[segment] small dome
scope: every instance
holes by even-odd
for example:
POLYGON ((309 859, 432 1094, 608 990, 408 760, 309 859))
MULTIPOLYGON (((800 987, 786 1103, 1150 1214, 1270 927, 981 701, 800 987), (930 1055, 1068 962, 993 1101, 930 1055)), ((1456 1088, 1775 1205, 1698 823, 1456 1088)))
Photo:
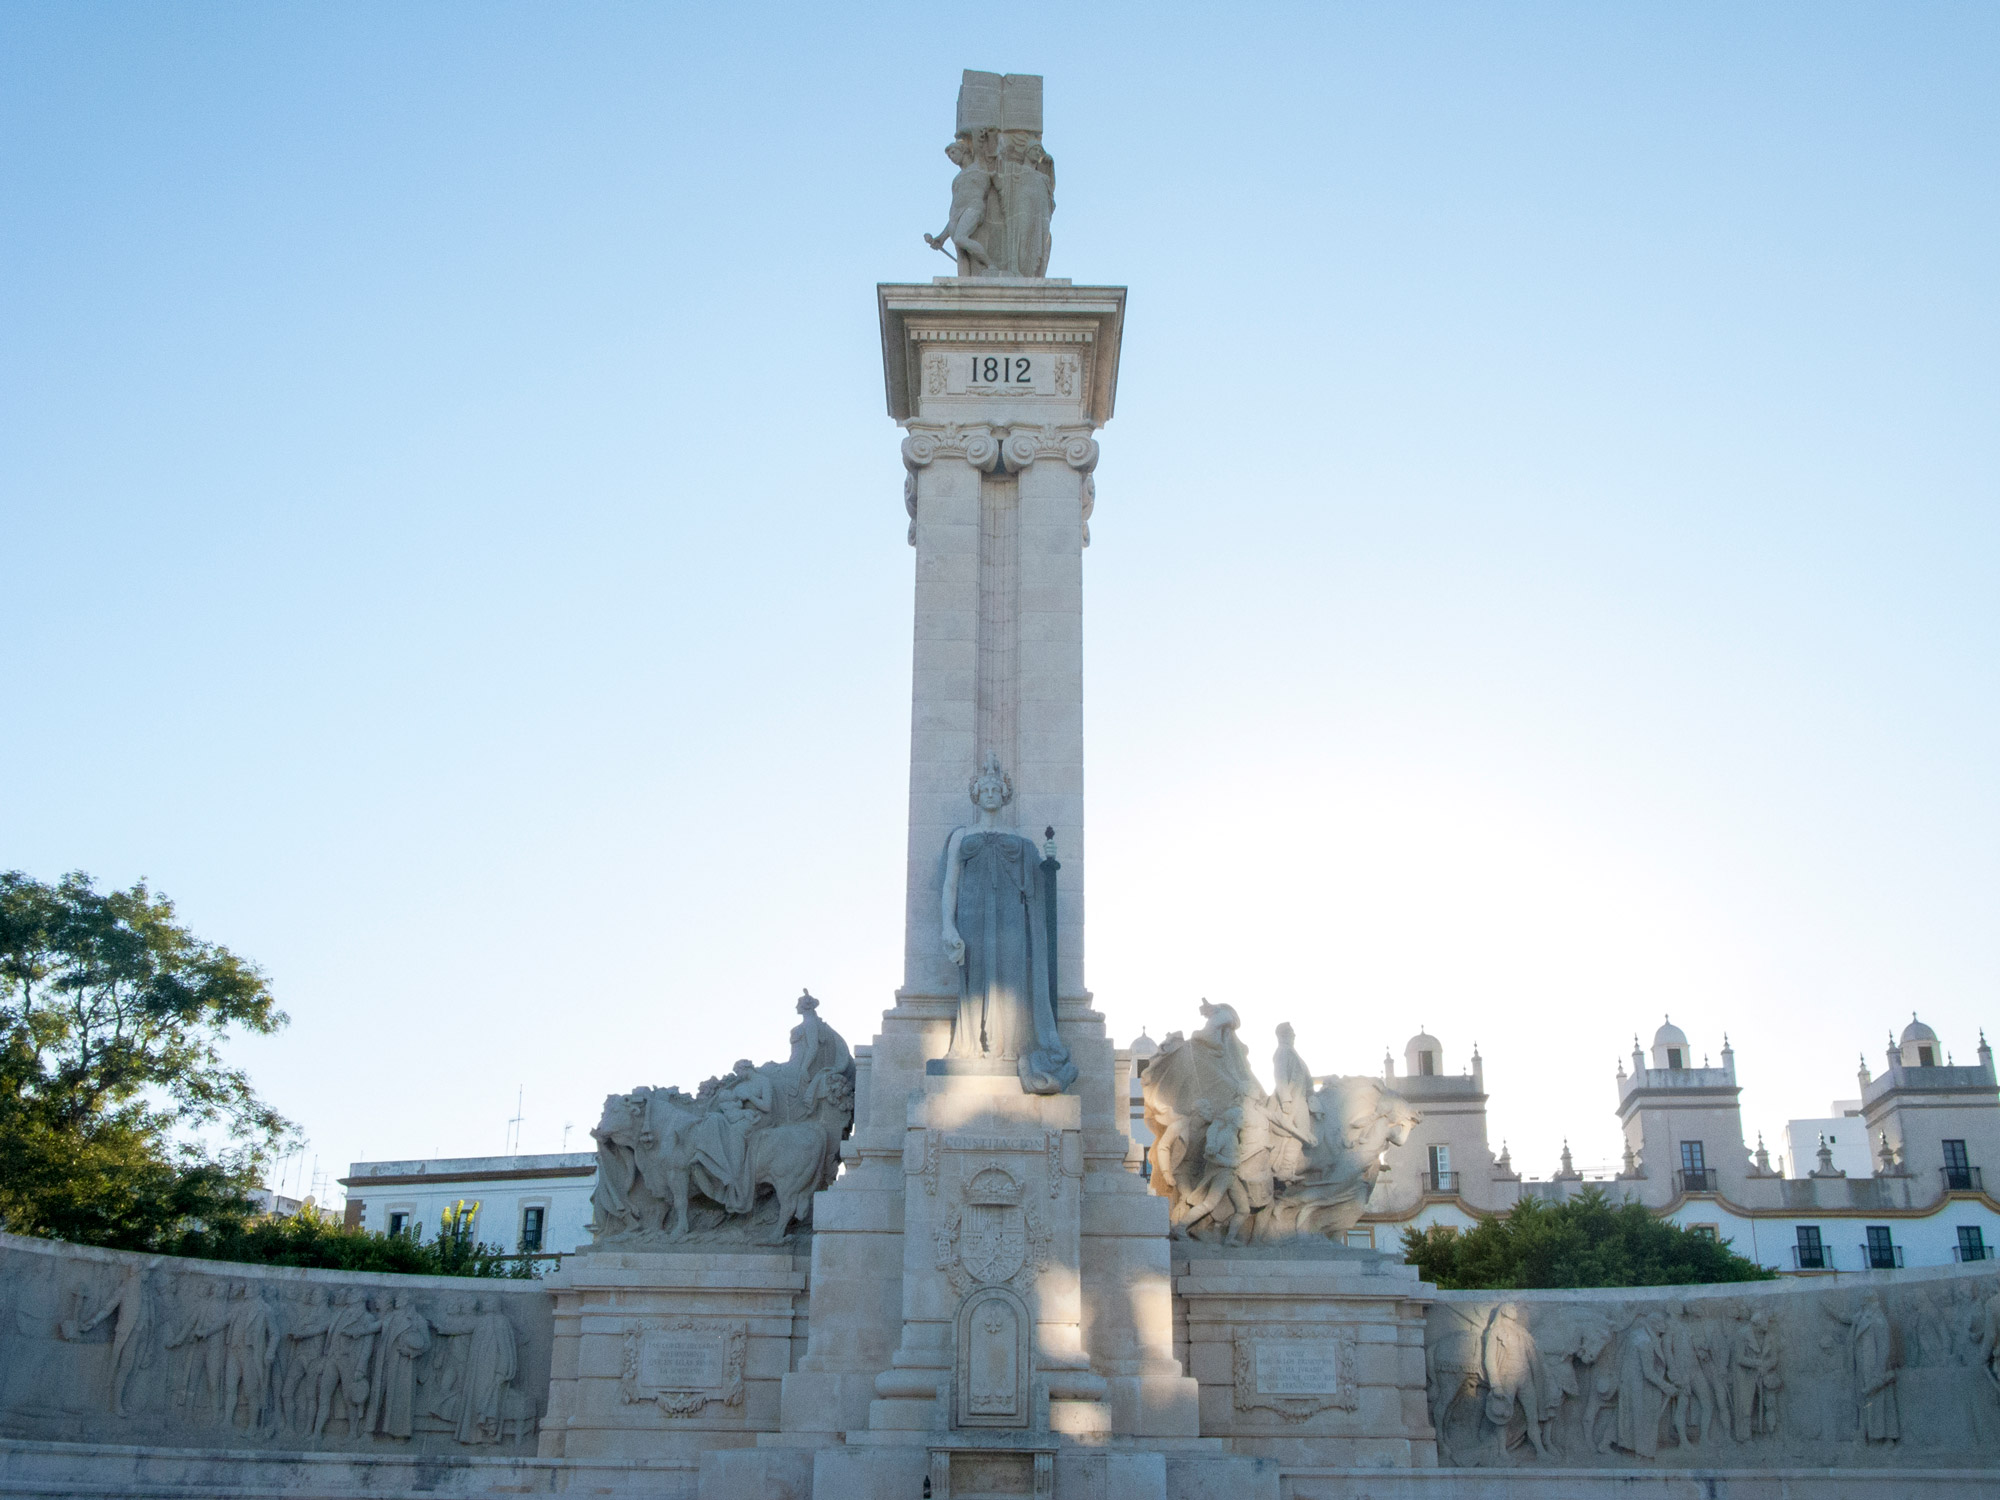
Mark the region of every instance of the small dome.
POLYGON ((1926 1024, 1920 1021, 1913 1012, 1911 1023, 1905 1028, 1900 1037, 1900 1043, 1905 1046, 1918 1042, 1936 1043, 1937 1039, 1936 1033, 1926 1024))
POLYGON ((1134 1059, 1150 1058, 1157 1055, 1159 1049, 1157 1044, 1143 1031, 1129 1046, 1128 1051, 1134 1059))
POLYGON ((1422 1029, 1405 1045, 1406 1073, 1410 1076, 1424 1076, 1442 1074, 1444 1065, 1444 1056, 1441 1041, 1422 1029))
POLYGON ((1651 1048, 1652 1067, 1656 1069, 1675 1070, 1693 1067, 1692 1055, 1686 1034, 1671 1022, 1670 1018, 1663 1018, 1663 1025, 1656 1031, 1651 1048))

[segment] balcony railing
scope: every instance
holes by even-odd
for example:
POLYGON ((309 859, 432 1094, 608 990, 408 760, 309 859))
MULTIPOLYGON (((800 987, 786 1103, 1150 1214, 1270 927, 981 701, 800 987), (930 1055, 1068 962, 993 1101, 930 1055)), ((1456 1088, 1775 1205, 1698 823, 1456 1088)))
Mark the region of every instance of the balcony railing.
POLYGON ((1962 1244, 1954 1247, 1955 1260, 1962 1262, 1994 1259, 1994 1247, 1989 1245, 1978 1245, 1968 1246, 1962 1244))
POLYGON ((1947 1166, 1939 1169, 1944 1188, 1946 1192, 1984 1191, 1980 1168, 1973 1166, 1957 1167, 1947 1166))
POLYGON ((1714 1193, 1718 1191, 1715 1169, 1685 1169, 1675 1173, 1677 1187, 1681 1193, 1714 1193))
POLYGON ((1903 1246, 1893 1244, 1885 1245, 1863 1244, 1861 1248, 1862 1262, 1868 1269, 1892 1269, 1904 1267, 1903 1246))
POLYGON ((1458 1172, 1451 1170, 1440 1172, 1422 1174, 1423 1190, 1426 1194, 1450 1194, 1458 1191, 1458 1172))
POLYGON ((1792 1251, 1795 1270, 1835 1270, 1833 1250, 1824 1244, 1808 1247, 1794 1244, 1792 1251))

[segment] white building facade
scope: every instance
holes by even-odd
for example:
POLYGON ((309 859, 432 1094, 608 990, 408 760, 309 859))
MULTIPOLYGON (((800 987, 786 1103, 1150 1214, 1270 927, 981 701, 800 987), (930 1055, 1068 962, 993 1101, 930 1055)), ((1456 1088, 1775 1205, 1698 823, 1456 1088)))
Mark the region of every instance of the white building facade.
POLYGON ((511 1254, 568 1254, 590 1243, 589 1225, 597 1159, 594 1152, 353 1163, 340 1184, 347 1190, 345 1223, 374 1232, 432 1239, 448 1213, 462 1204, 474 1214, 473 1239, 511 1254))
MULTIPOLYGON (((1861 1100, 1837 1101, 1828 1117, 1791 1121, 1776 1165, 1761 1137, 1753 1149, 1743 1138, 1735 1053, 1724 1036, 1717 1066, 1709 1066, 1670 1019, 1658 1028, 1648 1049, 1634 1041, 1630 1071, 1617 1069, 1615 1114, 1622 1135, 1620 1168, 1592 1179, 1575 1168, 1566 1143, 1558 1170, 1545 1179, 1522 1178, 1504 1146, 1496 1156, 1488 1136, 1484 1066, 1476 1050, 1457 1074, 1447 1072, 1445 1044, 1425 1031, 1410 1039, 1401 1066, 1385 1057, 1383 1075, 1422 1115, 1404 1143, 1388 1149, 1354 1242, 1395 1250, 1404 1231, 1442 1224, 1466 1229, 1531 1197, 1561 1201, 1592 1186, 1617 1201, 1636 1201, 1676 1224, 1713 1234, 1756 1263, 1787 1273, 1812 1274, 1944 1265, 1993 1258, 2000 1241, 2000 1203, 1984 1189, 1983 1167, 2000 1161, 2000 1099, 1991 1050, 1981 1034, 1974 1066, 1955 1066, 1932 1029, 1914 1017, 1900 1038, 1891 1039, 1884 1073, 1860 1072, 1861 1100)), ((1143 1034, 1131 1047, 1131 1134, 1141 1146, 1151 1142, 1141 1110, 1140 1076, 1157 1046, 1143 1034)))

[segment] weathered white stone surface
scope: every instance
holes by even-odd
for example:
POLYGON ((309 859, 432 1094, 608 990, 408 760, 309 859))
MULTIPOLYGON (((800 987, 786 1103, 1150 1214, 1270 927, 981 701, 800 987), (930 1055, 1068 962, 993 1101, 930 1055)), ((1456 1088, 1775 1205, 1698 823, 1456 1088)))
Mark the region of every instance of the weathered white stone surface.
POLYGON ((2000 1448, 2000 1275, 1976 1262, 1959 1267, 1712 1286, 1513 1293, 1434 1292, 1426 1341, 1430 1401, 1442 1462, 1460 1465, 1731 1468, 1851 1465, 1914 1469, 1991 1462, 2000 1448))
POLYGON ((0 1435, 13 1438, 283 1451, 532 1453, 546 1400, 552 1327, 549 1295, 539 1283, 483 1279, 375 1276, 146 1256, 0 1234, 0 1435))
POLYGON ((699 1458, 704 1452, 755 1445, 758 1434, 778 1431, 780 1383, 794 1366, 806 1314, 805 1263, 788 1251, 709 1250, 672 1253, 594 1253, 575 1257, 545 1284, 555 1304, 549 1411, 539 1448, 544 1458, 627 1459, 699 1458))

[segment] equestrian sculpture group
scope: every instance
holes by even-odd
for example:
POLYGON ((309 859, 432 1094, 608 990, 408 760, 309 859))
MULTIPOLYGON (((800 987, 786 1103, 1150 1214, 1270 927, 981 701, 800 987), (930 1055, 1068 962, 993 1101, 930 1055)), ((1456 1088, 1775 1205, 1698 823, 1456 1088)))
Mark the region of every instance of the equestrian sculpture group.
POLYGON ((1304 1236, 1342 1240, 1365 1210, 1386 1147, 1403 1144, 1420 1117, 1401 1096, 1372 1078, 1330 1078, 1317 1083, 1294 1046, 1291 1026, 1279 1026, 1273 1089, 1267 1093, 1255 1076, 1237 1032, 1241 1022, 1232 1007, 1202 1002, 1203 1026, 1190 1037, 1171 1034, 1142 1072, 1152 1190, 1170 1199, 1174 1235, 1241 1243, 1304 1236))
POLYGON ((644 1087, 607 1097, 601 1120, 592 1132, 599 1158, 592 1231, 597 1244, 686 1239, 690 1234, 732 1240, 752 1238, 762 1220, 762 1238, 776 1243, 811 1214, 812 1195, 831 1184, 838 1170, 840 1144, 852 1128, 855 1066, 849 1047, 817 1014, 818 1001, 807 992, 796 1002, 801 1021, 792 1031, 789 1059, 757 1066, 745 1058, 727 1075, 705 1081, 692 1097, 676 1087, 644 1087))

